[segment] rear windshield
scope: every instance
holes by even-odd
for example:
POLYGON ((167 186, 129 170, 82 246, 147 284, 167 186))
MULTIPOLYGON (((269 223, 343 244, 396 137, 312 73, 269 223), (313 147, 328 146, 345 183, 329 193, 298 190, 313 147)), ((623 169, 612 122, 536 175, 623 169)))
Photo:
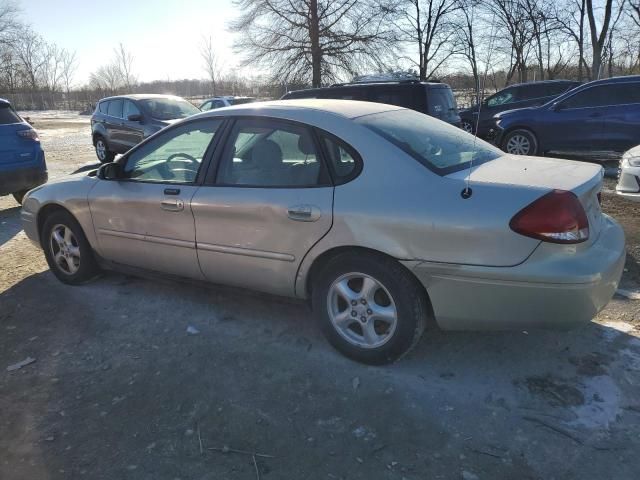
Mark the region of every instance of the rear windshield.
POLYGON ((421 113, 412 110, 402 109, 358 117, 355 121, 365 126, 395 145, 431 170, 441 175, 445 175, 466 168, 472 160, 474 164, 483 163, 497 158, 503 154, 499 149, 469 134, 458 128, 439 121, 421 113))
POLYGON ((143 108, 148 111, 152 118, 159 120, 163 120, 182 119, 197 113, 201 111, 198 108, 185 100, 168 98, 156 98, 152 99, 144 99, 139 101, 143 108))
POLYGON ((245 97, 247 98, 236 98, 228 99, 230 105, 237 105, 241 104, 252 103, 256 101, 256 99, 249 97, 245 97))
POLYGON ((453 113, 457 113, 457 106, 452 91, 448 88, 431 88, 427 90, 427 94, 428 114, 437 118, 448 118, 453 113))
POLYGON ((0 125, 20 123, 22 122, 22 120, 13 109, 10 105, 2 103, 0 106, 0 125))

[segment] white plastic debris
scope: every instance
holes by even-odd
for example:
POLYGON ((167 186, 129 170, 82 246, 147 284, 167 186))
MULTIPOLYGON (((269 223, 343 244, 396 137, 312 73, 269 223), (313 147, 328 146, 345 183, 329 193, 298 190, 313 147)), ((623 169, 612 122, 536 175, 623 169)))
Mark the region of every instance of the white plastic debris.
POLYGON ((196 328, 195 327, 190 325, 190 326, 187 327, 187 333, 191 335, 196 335, 200 333, 200 331, 196 328))
POLYGON ((10 365, 5 369, 8 371, 13 371, 18 370, 22 368, 35 362, 36 360, 37 359, 31 357, 27 357, 27 358, 15 364, 11 365, 10 365))

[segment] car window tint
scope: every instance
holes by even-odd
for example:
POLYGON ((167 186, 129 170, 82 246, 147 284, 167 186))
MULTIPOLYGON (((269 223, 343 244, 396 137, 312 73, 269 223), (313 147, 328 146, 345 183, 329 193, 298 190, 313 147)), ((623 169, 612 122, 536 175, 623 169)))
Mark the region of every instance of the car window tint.
POLYGON ((620 105, 640 103, 640 83, 623 83, 615 85, 615 86, 610 93, 610 105, 620 105))
POLYGON ((213 109, 221 108, 225 106, 225 103, 221 100, 215 100, 213 103, 213 109))
POLYGON ((206 102, 199 108, 203 111, 207 111, 211 109, 212 103, 212 102, 208 101, 210 102, 206 102))
POLYGON ((123 101, 120 99, 116 100, 112 100, 109 102, 107 114, 114 117, 121 118, 122 118, 122 113, 123 101))
POLYGON ((450 88, 431 88, 427 90, 428 114, 437 118, 446 118, 451 112, 456 110, 457 107, 453 93, 450 88))
POLYGON ((125 106, 123 118, 127 118, 131 115, 140 115, 141 113, 139 109, 134 102, 127 100, 125 102, 125 106))
POLYGON ((10 105, 6 104, 0 104, 0 125, 7 124, 21 123, 22 120, 13 109, 10 105))
POLYGON ((192 183, 195 181, 207 148, 211 142, 222 120, 212 119, 204 121, 190 122, 168 130, 163 133, 130 154, 124 167, 126 178, 133 180, 151 182, 192 183))
POLYGON ((297 187, 319 185, 321 178, 321 167, 311 132, 307 128, 271 121, 267 122, 263 121, 239 120, 236 124, 230 137, 232 147, 227 150, 223 159, 218 176, 218 183, 230 185, 239 185, 273 187, 297 187))
POLYGON ((369 98, 371 101, 409 108, 412 108, 414 103, 412 99, 411 91, 407 89, 397 88, 380 88, 373 91, 369 98))
POLYGON ((99 103, 99 111, 104 114, 107 114, 108 110, 109 103, 108 101, 104 101, 99 103))
POLYGON ((495 94, 487 99, 487 106, 492 107, 498 106, 510 103, 516 101, 515 89, 507 89, 502 91, 495 94))
POLYGON ((555 95, 559 95, 570 89, 578 85, 562 83, 557 84, 553 83, 548 85, 547 90, 548 95, 551 96, 555 95))
POLYGON ((350 153, 352 149, 342 142, 323 134, 322 139, 328 157, 327 159, 331 165, 335 176, 336 183, 351 176, 357 168, 356 158, 350 153))
POLYGON ((578 108, 595 107, 604 106, 612 104, 612 100, 611 96, 614 90, 618 86, 612 86, 602 85, 600 86, 595 86, 579 92, 563 101, 562 104, 566 109, 578 108))
POLYGON ((542 84, 537 85, 533 84, 524 86, 518 89, 519 91, 519 101, 534 99, 544 97, 547 95, 547 89, 546 85, 542 84))

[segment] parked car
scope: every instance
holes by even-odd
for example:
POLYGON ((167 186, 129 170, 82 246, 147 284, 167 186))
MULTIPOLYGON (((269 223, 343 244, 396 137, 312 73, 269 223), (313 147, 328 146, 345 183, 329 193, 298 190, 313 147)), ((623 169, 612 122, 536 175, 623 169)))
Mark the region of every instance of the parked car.
POLYGON ((229 106, 255 102, 257 101, 254 97, 240 96, 218 96, 207 100, 202 103, 199 108, 203 111, 206 111, 229 106))
POLYGON ((345 355, 365 363, 384 363, 397 359, 415 345, 432 317, 444 329, 492 329, 567 328, 590 320, 613 297, 626 259, 622 227, 601 212, 598 196, 604 179, 601 166, 579 162, 511 156, 461 130, 414 111, 381 104, 349 101, 303 100, 244 105, 203 113, 170 126, 96 172, 73 175, 28 193, 21 216, 26 234, 43 249, 52 272, 64 283, 77 284, 93 279, 102 267, 149 270, 246 289, 311 300, 318 324, 332 344, 345 355), (471 174, 471 192, 464 187, 471 174))
POLYGON ((97 157, 101 163, 111 162, 117 154, 122 154, 148 137, 165 127, 179 120, 199 112, 199 109, 181 97, 151 94, 136 94, 110 97, 100 100, 91 118, 92 137, 97 157))
POLYGON ((616 187, 616 192, 620 195, 631 200, 640 201, 640 145, 639 145, 624 153, 624 154, 620 163, 620 173, 617 186, 616 187))
POLYGON ((580 85, 581 82, 565 80, 551 80, 519 84, 510 86, 484 99, 479 109, 478 105, 459 111, 463 129, 470 133, 474 133, 477 124, 479 137, 485 138, 494 125, 493 120, 494 115, 503 111, 519 108, 542 105, 555 98, 561 94, 580 85))
POLYGON ((0 98, 0 196, 12 194, 17 202, 21 203, 26 192, 46 182, 48 178, 45 156, 36 131, 24 120, 16 112, 8 101, 0 98))
POLYGON ((495 131, 495 143, 508 153, 523 155, 543 154, 548 151, 572 151, 597 150, 624 151, 640 143, 640 76, 627 76, 593 81, 580 86, 541 106, 507 111, 494 115, 495 131))
POLYGON ((401 80, 395 81, 360 82, 338 84, 325 88, 318 88, 294 91, 289 92, 282 97, 283 100, 315 98, 322 99, 338 99, 366 101, 394 105, 414 110, 431 116, 457 126, 461 125, 453 92, 448 84, 432 82, 422 82, 415 80, 401 80))

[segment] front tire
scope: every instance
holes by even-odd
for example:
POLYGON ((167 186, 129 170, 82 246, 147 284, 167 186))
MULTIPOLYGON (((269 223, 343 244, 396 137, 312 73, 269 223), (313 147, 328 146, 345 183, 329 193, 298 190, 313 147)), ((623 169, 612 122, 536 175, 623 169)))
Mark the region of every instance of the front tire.
POLYGON ((77 285, 85 283, 99 275, 100 269, 96 261, 91 247, 80 225, 70 213, 63 211, 59 211, 52 214, 45 220, 42 232, 41 244, 43 248, 47 262, 52 272, 61 282, 72 285, 77 285))
POLYGON ((413 348, 424 332, 430 309, 426 295, 415 278, 401 265, 393 259, 380 255, 344 253, 331 259, 313 281, 312 302, 315 317, 321 329, 333 347, 349 358, 367 364, 380 365, 396 361, 413 348))
POLYGON ((113 161, 115 157, 115 153, 109 150, 106 141, 102 136, 97 136, 95 142, 95 149, 98 160, 102 163, 109 163, 113 161))
POLYGON ((505 137, 502 144, 502 149, 509 154, 531 156, 538 154, 538 142, 536 136, 531 131, 524 129, 518 129, 508 133, 505 137))

